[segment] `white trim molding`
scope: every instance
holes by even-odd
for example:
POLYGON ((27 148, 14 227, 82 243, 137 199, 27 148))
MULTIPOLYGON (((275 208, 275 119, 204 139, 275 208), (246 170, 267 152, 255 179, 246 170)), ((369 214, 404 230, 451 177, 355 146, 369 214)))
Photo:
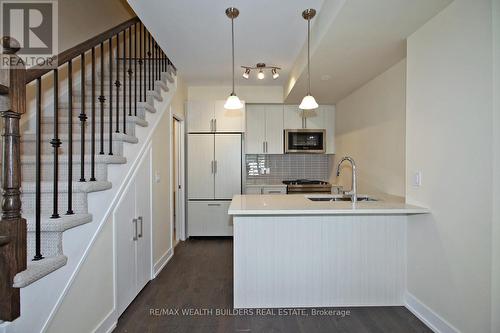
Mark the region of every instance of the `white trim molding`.
POLYGON ((174 252, 172 246, 171 248, 167 250, 167 252, 163 254, 159 260, 154 264, 154 267, 153 278, 156 278, 158 275, 170 260, 173 256, 174 252))
POLYGON ((461 332, 448 322, 426 305, 410 293, 406 292, 405 297, 405 307, 411 312, 434 332, 439 333, 459 333, 461 332))

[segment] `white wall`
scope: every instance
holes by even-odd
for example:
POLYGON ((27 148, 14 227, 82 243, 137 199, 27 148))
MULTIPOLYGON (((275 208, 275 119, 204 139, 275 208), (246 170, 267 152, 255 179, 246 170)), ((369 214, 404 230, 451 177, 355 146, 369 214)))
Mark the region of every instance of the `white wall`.
MULTIPOLYGON (((248 103, 283 103, 283 88, 280 86, 238 86, 235 90, 238 97, 248 103)), ((188 100, 223 100, 227 98, 231 92, 231 86, 190 86, 188 89, 188 100)))
POLYGON ((153 183, 152 190, 153 212, 152 216, 153 224, 153 258, 154 272, 156 273, 169 258, 173 254, 172 235, 171 222, 172 224, 171 190, 170 170, 171 138, 171 113, 165 112, 153 136, 152 143, 152 165, 153 183), (160 178, 159 182, 154 181, 157 176, 160 178))
POLYGON ((493 88, 494 94, 493 98, 494 108, 493 131, 494 137, 493 153, 494 159, 493 175, 494 179, 493 184, 494 184, 493 209, 493 235, 492 278, 493 285, 492 300, 492 332, 500 332, 500 300, 500 0, 493 0, 493 25, 494 51, 493 55, 494 63, 494 83, 493 88))
POLYGON ((336 177, 336 163, 344 156, 348 155, 354 158, 357 164, 358 186, 359 193, 386 193, 403 197, 405 193, 405 132, 406 92, 406 61, 403 60, 388 70, 355 91, 336 105, 335 130, 336 152, 335 162, 332 166, 335 170, 331 171, 332 182, 342 184, 346 189, 351 187, 351 169, 346 167, 342 171, 340 177, 336 177))
POLYGON ((492 49, 491 0, 456 0, 408 38, 407 48, 406 185, 406 202, 429 207, 433 214, 409 217, 408 232, 408 270, 407 286, 408 292, 442 319, 462 332, 489 332, 491 322, 492 194, 492 49), (417 170, 423 173, 423 184, 419 189, 412 186, 412 176, 417 170))

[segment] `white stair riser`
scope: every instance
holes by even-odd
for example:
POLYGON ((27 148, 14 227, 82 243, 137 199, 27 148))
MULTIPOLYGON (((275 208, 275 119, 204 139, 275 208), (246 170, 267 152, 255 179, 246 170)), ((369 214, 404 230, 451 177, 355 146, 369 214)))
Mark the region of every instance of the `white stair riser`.
MULTIPOLYGON (((36 151, 35 141, 29 141, 27 142, 21 142, 21 154, 26 155, 34 155, 36 151)), ((119 156, 123 156, 123 141, 113 139, 112 144, 112 149, 113 155, 119 156)), ((54 149, 48 141, 44 141, 46 142, 42 142, 42 153, 44 155, 53 153, 54 149)), ((73 154, 78 154, 81 152, 80 141, 75 134, 73 141, 73 154)), ((62 145, 58 149, 59 155, 68 154, 68 144, 67 140, 61 139, 62 145)), ((104 153, 107 154, 109 153, 109 141, 108 139, 109 133, 105 133, 104 148, 104 153)), ((98 136, 96 136, 95 146, 95 150, 98 154, 100 150, 100 140, 98 136)), ((91 149, 91 142, 86 140, 85 147, 85 154, 90 153, 91 149)))
MULTIPOLYGON (((88 213, 88 204, 87 197, 88 193, 84 192, 74 192, 72 198, 72 206, 74 213, 88 213)), ((22 193, 22 214, 26 216, 34 216, 35 212, 35 193, 22 193)), ((41 212, 42 216, 49 217, 52 215, 53 205, 53 193, 42 193, 41 198, 41 212)), ((67 200, 68 196, 66 192, 60 192, 58 195, 58 212, 61 216, 67 212, 67 200)), ((58 188, 62 189, 61 184, 58 188)))
MULTIPOLYGON (((62 232, 50 232, 42 231, 40 240, 41 244, 41 252, 44 257, 49 257, 63 254, 62 249, 62 232)), ((36 251, 35 250, 36 245, 35 242, 36 241, 35 232, 29 231, 27 234, 27 260, 29 261, 33 259, 36 251)))
MULTIPOLYGON (((136 126, 135 122, 126 121, 126 134, 130 135, 135 136, 136 126)), ((48 123, 44 123, 41 127, 42 133, 47 134, 52 133, 53 129, 53 125, 48 123)), ((86 138, 90 138, 92 132, 92 128, 91 123, 89 118, 85 123, 85 128, 86 138)), ((59 126, 59 134, 65 134, 69 132, 68 124, 60 121, 59 126)), ((101 125, 99 121, 96 121, 95 128, 95 135, 96 141, 100 140, 100 131, 101 125)), ((73 122, 73 133, 77 134, 81 133, 81 126, 80 122, 73 122)), ((109 120, 107 119, 103 127, 104 131, 104 135, 109 132, 109 120)), ((121 131, 123 128, 123 119, 120 114, 119 126, 121 131)), ((117 122, 113 121, 113 129, 115 126, 117 122)))
MULTIPOLYGON (((22 180, 28 182, 34 182, 36 178, 35 170, 36 172, 35 164, 32 163, 28 164, 22 163, 22 180)), ((99 181, 107 181, 108 171, 108 164, 102 163, 95 163, 95 178, 99 181)), ((53 166, 48 164, 41 164, 41 181, 53 181, 53 166)), ((60 163, 58 171, 58 180, 66 182, 68 179, 68 163, 60 163)), ((80 159, 74 159, 72 168, 73 172, 73 181, 80 181, 80 159)), ((86 155, 86 163, 84 164, 85 170, 85 180, 90 181, 91 166, 86 155)))

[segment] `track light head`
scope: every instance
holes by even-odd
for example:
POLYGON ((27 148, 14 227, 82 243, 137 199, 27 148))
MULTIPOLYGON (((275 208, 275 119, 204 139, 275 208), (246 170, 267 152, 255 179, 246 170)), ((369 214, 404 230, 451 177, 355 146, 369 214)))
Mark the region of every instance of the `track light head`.
POLYGON ((279 76, 279 74, 276 68, 273 68, 272 71, 272 76, 275 81, 279 76))
POLYGON ((250 72, 250 68, 246 68, 242 76, 244 77, 242 78, 248 79, 249 77, 250 72))

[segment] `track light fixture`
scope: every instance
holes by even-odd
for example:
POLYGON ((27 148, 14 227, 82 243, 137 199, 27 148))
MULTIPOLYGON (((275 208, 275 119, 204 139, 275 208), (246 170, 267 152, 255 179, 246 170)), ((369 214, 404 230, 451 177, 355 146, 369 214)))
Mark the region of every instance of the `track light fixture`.
POLYGON ((257 77, 259 80, 263 80, 265 78, 265 74, 264 70, 269 70, 270 68, 272 75, 272 77, 275 81, 279 76, 279 72, 277 71, 282 69, 280 67, 272 66, 268 66, 267 67, 265 63, 259 63, 255 65, 257 66, 240 66, 244 69, 243 78, 248 79, 250 75, 251 70, 258 70, 257 77))

